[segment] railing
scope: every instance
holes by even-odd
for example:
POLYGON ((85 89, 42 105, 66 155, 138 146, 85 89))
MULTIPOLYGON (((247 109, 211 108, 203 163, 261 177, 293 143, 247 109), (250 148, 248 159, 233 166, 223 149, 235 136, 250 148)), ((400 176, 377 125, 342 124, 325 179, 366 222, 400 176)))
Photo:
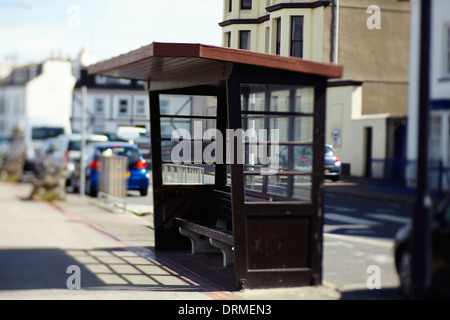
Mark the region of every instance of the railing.
POLYGON ((99 178, 99 192, 98 196, 100 200, 113 201, 114 203, 123 202, 124 211, 126 211, 126 199, 128 187, 127 181, 128 165, 128 157, 100 157, 101 167, 99 178))
POLYGON ((399 159, 372 159, 370 175, 371 181, 373 183, 382 185, 383 184, 391 186, 389 187, 405 188, 408 186, 407 179, 410 177, 415 177, 417 165, 417 161, 411 161, 399 159))
POLYGON ((428 172, 428 185, 430 190, 436 192, 440 195, 450 192, 450 167, 444 166, 442 161, 438 160, 429 161, 428 172))
POLYGON ((204 168, 191 166, 170 164, 163 164, 162 168, 163 174, 163 178, 164 184, 168 185, 173 184, 204 184, 205 170, 204 168))
MULTIPOLYGON (((372 185, 409 189, 415 189, 417 179, 421 179, 417 175, 417 161, 397 159, 372 159, 371 166, 371 173, 370 177, 372 185)), ((430 160, 428 163, 428 187, 430 191, 435 194, 441 195, 446 192, 450 192, 450 167, 444 166, 442 160, 430 160)))

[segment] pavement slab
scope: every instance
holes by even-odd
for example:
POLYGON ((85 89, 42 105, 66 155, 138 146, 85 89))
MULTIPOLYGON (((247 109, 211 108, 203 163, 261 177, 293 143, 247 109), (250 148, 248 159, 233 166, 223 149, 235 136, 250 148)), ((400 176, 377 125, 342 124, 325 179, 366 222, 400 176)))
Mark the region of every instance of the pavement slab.
POLYGON ((153 225, 147 214, 144 219, 129 211, 106 210, 96 204, 94 199, 68 193, 66 201, 52 203, 27 199, 31 189, 31 185, 0 182, 0 300, 184 300, 243 300, 247 299, 288 300, 331 300, 339 299, 339 292, 331 286, 325 286, 289 289, 248 291, 238 292, 232 289, 229 279, 232 269, 220 269, 220 262, 214 267, 207 267, 212 258, 196 257, 186 252, 170 253, 160 253, 153 250, 154 242, 153 225), (80 286, 80 290, 69 290, 78 280, 80 286), (78 267, 78 273, 69 268, 78 267), (211 281, 211 274, 218 277, 211 281))

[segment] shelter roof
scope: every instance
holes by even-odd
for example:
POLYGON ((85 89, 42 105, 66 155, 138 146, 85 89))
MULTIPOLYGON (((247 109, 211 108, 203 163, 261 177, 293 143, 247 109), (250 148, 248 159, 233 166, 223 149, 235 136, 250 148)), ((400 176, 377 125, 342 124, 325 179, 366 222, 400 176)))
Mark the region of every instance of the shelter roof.
POLYGON ((197 82, 201 84, 211 83, 226 79, 229 75, 234 64, 245 65, 267 69, 286 71, 332 78, 338 78, 342 76, 342 66, 328 63, 314 62, 298 58, 253 52, 245 50, 227 48, 201 44, 167 43, 155 42, 151 44, 130 52, 93 65, 89 67, 89 74, 100 74, 118 78, 123 78, 146 81, 159 83, 158 87, 182 87, 187 83, 197 82))

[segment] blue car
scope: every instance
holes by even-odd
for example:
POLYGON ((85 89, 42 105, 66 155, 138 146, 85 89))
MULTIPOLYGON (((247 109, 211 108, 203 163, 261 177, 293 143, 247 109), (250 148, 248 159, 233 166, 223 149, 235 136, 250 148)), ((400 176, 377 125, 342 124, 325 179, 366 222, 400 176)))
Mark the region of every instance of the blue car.
POLYGON ((136 145, 122 142, 102 142, 98 143, 93 143, 88 146, 86 152, 87 156, 86 173, 86 193, 93 197, 97 197, 99 190, 99 186, 101 167, 100 156, 106 154, 109 156, 120 156, 128 158, 128 171, 127 175, 128 179, 128 190, 135 190, 139 191, 141 196, 147 196, 149 185, 149 177, 150 175, 147 169, 147 163, 136 145))

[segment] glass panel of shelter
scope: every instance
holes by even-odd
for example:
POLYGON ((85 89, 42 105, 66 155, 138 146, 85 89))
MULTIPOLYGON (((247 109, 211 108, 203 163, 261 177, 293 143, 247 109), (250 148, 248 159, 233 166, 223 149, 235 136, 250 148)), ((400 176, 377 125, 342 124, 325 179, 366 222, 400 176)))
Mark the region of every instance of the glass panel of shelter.
POLYGON ((314 115, 314 87, 290 85, 269 85, 241 84, 241 91, 242 127, 244 131, 243 138, 245 199, 246 203, 263 202, 312 202, 313 151, 314 115))
POLYGON ((216 160, 215 148, 216 140, 214 135, 211 130, 215 130, 217 126, 217 97, 211 96, 177 95, 160 94, 160 106, 162 166, 163 185, 215 185, 215 166, 216 160))

